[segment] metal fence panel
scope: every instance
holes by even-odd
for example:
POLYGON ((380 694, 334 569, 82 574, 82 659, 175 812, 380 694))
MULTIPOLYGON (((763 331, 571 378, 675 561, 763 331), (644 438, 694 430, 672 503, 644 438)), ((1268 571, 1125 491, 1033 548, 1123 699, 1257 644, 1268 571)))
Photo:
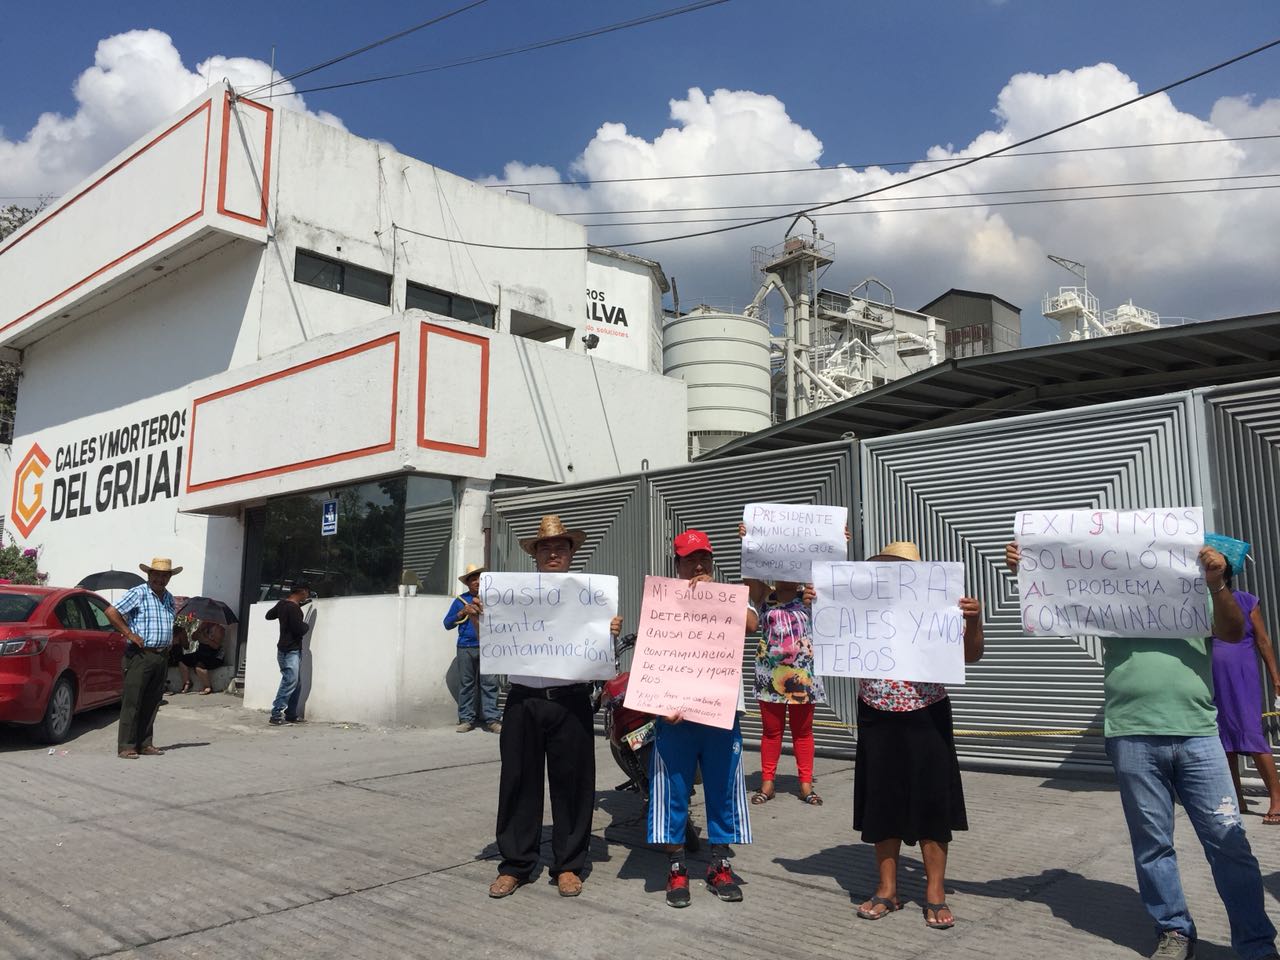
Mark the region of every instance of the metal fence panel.
MULTIPOLYGON (((1280 571, 1277 567, 1280 548, 1280 380, 1270 380, 1235 388, 1222 388, 1206 392, 1204 396, 1209 443, 1209 466, 1214 488, 1214 524, 1217 531, 1249 542, 1253 546, 1236 586, 1259 596, 1261 612, 1274 645, 1280 633, 1280 571)), ((1274 753, 1280 742, 1274 722, 1266 725, 1274 753)), ((1259 670, 1265 690, 1269 685, 1265 671, 1259 670)))
POLYGON ((983 600, 987 642, 984 660, 968 669, 966 685, 952 687, 958 750, 963 758, 1040 766, 1105 764, 1103 742, 1097 731, 1082 735, 1007 735, 1012 731, 1097 730, 1102 724, 1103 690, 1100 642, 1095 638, 1030 638, 1022 631, 1016 581, 1004 568, 1003 549, 1012 536, 1014 515, 1019 509, 1086 508, 1130 509, 1201 504, 1199 441, 1190 393, 1159 398, 926 431, 862 442, 864 539, 870 552, 883 542, 914 539, 927 559, 964 562, 967 591, 983 600))

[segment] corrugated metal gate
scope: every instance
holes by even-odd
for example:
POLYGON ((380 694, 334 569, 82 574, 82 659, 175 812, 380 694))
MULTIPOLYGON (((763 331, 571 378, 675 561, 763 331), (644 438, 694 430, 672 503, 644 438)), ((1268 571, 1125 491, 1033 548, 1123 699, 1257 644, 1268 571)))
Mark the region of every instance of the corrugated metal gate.
MULTIPOLYGON (((1269 380, 1232 388, 1222 388, 1204 393, 1204 410, 1209 441, 1209 462, 1215 496, 1215 522, 1217 531, 1251 542, 1252 550, 1239 587, 1257 595, 1272 642, 1280 638, 1280 580, 1277 564, 1280 554, 1280 380, 1269 380)), ((1274 754, 1280 744, 1280 731, 1274 722, 1265 725, 1274 754)), ((1261 671, 1264 688, 1269 684, 1265 671, 1261 671)))
MULTIPOLYGON (((858 445, 841 442, 707 462, 610 481, 494 494, 492 519, 494 566, 509 569, 532 568, 515 541, 535 528, 542 513, 557 513, 591 535, 576 560, 580 566, 621 577, 621 610, 629 626, 637 622, 644 573, 673 574, 669 544, 674 533, 690 525, 708 530, 716 549, 719 578, 730 581, 739 577, 737 527, 743 504, 755 500, 850 506, 853 558, 892 539, 914 539, 928 558, 961 561, 967 568, 967 589, 983 600, 988 648, 982 662, 971 668, 967 685, 952 688, 960 755, 969 761, 1038 767, 1103 766, 1101 643, 1095 638, 1029 638, 1021 631, 1016 581, 1004 571, 1003 554, 1017 509, 1090 508, 1132 509, 1201 504, 1215 529, 1253 542, 1256 561, 1248 566, 1246 588, 1259 595, 1273 635, 1278 634, 1280 531, 1280 385, 1280 379, 866 440, 858 445), (1036 736, 1036 731, 1091 731, 1036 736)), ((827 682, 831 705, 820 713, 819 750, 846 754, 855 741, 843 722, 853 720, 853 684, 827 682)), ((758 738, 758 719, 748 716, 746 732, 758 738)), ((749 642, 743 665, 752 666, 755 643, 749 642)))
POLYGON ((1014 514, 1020 509, 1100 507, 1118 509, 1201 504, 1200 457, 1192 399, 1185 395, 1101 406, 1067 414, 1046 414, 868 440, 862 444, 865 537, 868 544, 901 539, 916 540, 926 558, 964 562, 967 589, 983 601, 987 643, 983 660, 967 670, 967 685, 950 688, 957 730, 991 732, 991 736, 957 735, 958 750, 964 758, 1034 765, 1103 765, 1105 760, 1101 735, 1009 736, 1015 730, 1097 729, 1103 710, 1101 649, 1097 639, 1029 638, 1021 631, 1017 584, 1004 567, 1003 548, 1012 537, 1014 514))
MULTIPOLYGON (((855 518, 857 497, 853 446, 843 442, 709 462, 598 482, 495 493, 491 499, 492 564, 495 569, 530 570, 533 562, 519 547, 518 538, 531 535, 543 514, 558 514, 567 526, 585 530, 589 537, 574 559, 574 568, 620 577, 620 611, 629 632, 638 621, 644 575, 675 576, 670 544, 675 534, 691 526, 706 530, 714 546, 718 579, 738 581, 740 552, 737 530, 745 504, 755 501, 844 505, 855 518)), ((854 743, 842 717, 852 718, 853 684, 827 682, 831 704, 819 711, 814 729, 820 749, 827 753, 849 753, 854 743)), ((749 709, 753 709, 754 642, 749 642, 744 653, 744 679, 749 709)), ((744 735, 759 740, 759 718, 749 712, 744 724, 744 735)))

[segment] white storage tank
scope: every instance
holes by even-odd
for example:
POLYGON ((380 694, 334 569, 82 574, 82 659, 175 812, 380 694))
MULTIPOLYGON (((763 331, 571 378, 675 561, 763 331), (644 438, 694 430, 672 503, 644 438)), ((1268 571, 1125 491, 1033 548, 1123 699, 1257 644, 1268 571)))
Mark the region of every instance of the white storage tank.
POLYGON ((663 373, 683 380, 687 383, 689 450, 691 459, 738 437, 764 429, 771 424, 770 331, 767 321, 701 306, 680 317, 667 321, 663 333, 663 373))

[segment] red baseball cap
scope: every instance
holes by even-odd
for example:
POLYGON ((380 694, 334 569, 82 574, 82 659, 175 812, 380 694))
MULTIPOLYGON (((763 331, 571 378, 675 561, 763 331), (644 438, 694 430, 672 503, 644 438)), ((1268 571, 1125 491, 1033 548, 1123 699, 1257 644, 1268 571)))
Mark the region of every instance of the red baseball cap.
POLYGON ((709 538, 702 530, 690 529, 674 538, 673 545, 675 554, 680 557, 684 557, 699 551, 713 552, 709 538))

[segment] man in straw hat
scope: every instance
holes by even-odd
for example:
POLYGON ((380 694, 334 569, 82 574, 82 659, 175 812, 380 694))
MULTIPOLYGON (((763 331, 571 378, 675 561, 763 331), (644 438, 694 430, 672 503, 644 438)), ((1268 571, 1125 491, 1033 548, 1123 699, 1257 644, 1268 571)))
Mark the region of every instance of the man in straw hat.
POLYGON ((125 637, 124 682, 118 732, 118 757, 125 759, 136 759, 140 756, 162 756, 163 752, 152 744, 154 720, 162 699, 168 671, 168 656, 173 637, 175 602, 167 587, 171 577, 183 571, 181 566, 175 567, 169 558, 153 558, 150 565, 140 563, 140 569, 147 575, 147 582, 130 589, 115 605, 107 607, 107 616, 114 628, 125 637))
MULTIPOLYGON (((496 837, 502 858, 498 876, 488 888, 491 898, 507 897, 530 879, 537 864, 541 840, 545 768, 548 776, 552 809, 552 861, 550 868, 562 897, 576 897, 582 889, 581 873, 585 867, 594 805, 595 775, 593 720, 589 682, 511 674, 500 739, 501 772, 496 837)), ((538 572, 569 573, 573 556, 586 539, 585 531, 566 529, 558 516, 544 516, 534 537, 520 540, 520 547, 534 559, 538 572)), ((621 617, 614 617, 610 630, 615 638, 621 627, 621 617)))
POLYGON ((497 702, 498 690, 497 676, 480 674, 480 658, 477 625, 481 609, 478 594, 480 575, 486 571, 483 566, 469 564, 459 580, 466 588, 453 602, 443 621, 444 628, 458 631, 456 663, 458 668, 458 733, 469 732, 477 727, 476 691, 479 686, 481 723, 488 732, 500 733, 503 725, 499 722, 497 702))

